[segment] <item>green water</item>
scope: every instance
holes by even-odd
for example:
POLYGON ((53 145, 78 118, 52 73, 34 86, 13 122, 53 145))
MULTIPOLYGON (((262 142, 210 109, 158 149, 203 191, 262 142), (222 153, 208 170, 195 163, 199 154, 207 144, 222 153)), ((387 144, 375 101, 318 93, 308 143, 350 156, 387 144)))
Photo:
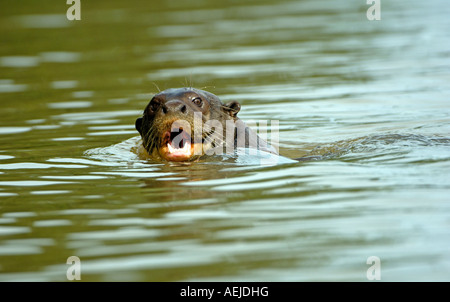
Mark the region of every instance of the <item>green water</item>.
POLYGON ((450 8, 445 0, 382 1, 381 21, 367 21, 365 1, 177 1, 81 1, 81 21, 67 21, 65 1, 3 1, 0 7, 0 281, 66 281, 67 257, 74 256, 81 258, 81 279, 90 281, 367 281, 368 257, 377 256, 381 261, 381 281, 450 281, 450 36, 450 8), (282 157, 314 156, 315 160, 297 163, 286 160, 275 165, 260 165, 248 158, 216 160, 185 164, 146 161, 138 158, 130 149, 139 138, 133 124, 153 94, 163 89, 190 85, 213 92, 224 101, 237 100, 243 105, 239 114, 242 120, 279 120, 279 149, 282 157))

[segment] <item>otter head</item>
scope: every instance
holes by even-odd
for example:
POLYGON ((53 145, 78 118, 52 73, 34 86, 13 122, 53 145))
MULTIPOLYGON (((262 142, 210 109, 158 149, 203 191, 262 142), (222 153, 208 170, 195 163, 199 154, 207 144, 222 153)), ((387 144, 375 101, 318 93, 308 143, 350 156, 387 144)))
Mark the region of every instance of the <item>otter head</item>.
MULTIPOLYGON (((144 110, 143 116, 137 119, 135 125, 142 138, 143 146, 151 156, 161 158, 170 161, 186 161, 195 159, 203 155, 207 145, 204 141, 212 141, 207 139, 214 134, 214 129, 210 127, 204 127, 207 120, 217 120, 223 125, 223 129, 226 129, 225 124, 226 120, 237 120, 237 114, 240 109, 240 104, 234 101, 227 104, 223 104, 218 97, 211 93, 202 90, 191 88, 177 88, 164 90, 154 96, 144 110), (199 128, 198 121, 202 124, 201 131, 196 131, 195 127, 199 128)), ((218 137, 224 137, 222 133, 213 140, 216 142, 218 137)))

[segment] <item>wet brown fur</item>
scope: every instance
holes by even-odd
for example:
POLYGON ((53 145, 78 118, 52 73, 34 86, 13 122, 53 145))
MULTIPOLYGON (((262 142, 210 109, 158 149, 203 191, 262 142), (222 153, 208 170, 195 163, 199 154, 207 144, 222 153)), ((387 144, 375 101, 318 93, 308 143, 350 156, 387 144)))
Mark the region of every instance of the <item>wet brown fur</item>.
POLYGON ((237 115, 240 109, 240 105, 236 100, 224 105, 219 98, 213 94, 203 90, 192 88, 172 88, 160 92, 154 96, 144 110, 143 116, 136 120, 136 127, 142 138, 142 144, 146 151, 153 157, 159 157, 159 150, 163 144, 164 134, 171 129, 172 124, 177 120, 185 120, 190 124, 192 133, 194 130, 194 112, 201 112, 203 125, 202 130, 202 141, 206 144, 207 141, 214 141, 214 145, 210 146, 202 146, 205 149, 212 147, 216 144, 225 142, 226 128, 226 121, 231 120, 235 121, 238 120, 237 115), (205 127, 205 122, 209 120, 215 120, 220 121, 223 127, 223 133, 216 133, 214 128, 205 127), (201 98, 201 106, 195 103, 197 98, 201 98))

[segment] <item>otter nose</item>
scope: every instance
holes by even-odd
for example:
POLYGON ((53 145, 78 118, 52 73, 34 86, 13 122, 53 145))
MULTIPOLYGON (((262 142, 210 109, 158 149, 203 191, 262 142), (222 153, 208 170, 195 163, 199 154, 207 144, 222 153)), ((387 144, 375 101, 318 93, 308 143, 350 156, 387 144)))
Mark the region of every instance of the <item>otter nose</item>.
POLYGON ((165 103, 165 107, 167 112, 176 113, 180 112, 184 114, 187 112, 187 108, 185 103, 179 100, 172 100, 165 103))

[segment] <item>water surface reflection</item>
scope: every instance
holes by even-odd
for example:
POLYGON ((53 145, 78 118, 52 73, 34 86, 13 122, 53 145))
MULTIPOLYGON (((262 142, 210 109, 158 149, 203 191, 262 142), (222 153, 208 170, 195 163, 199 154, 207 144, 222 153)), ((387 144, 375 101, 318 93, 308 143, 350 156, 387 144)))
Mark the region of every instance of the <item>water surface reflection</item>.
POLYGON ((0 281, 66 281, 67 258, 75 254, 82 260, 82 281, 170 281, 191 280, 242 281, 366 281, 367 257, 376 255, 382 260, 382 281, 449 281, 449 137, 450 113, 448 109, 450 52, 448 6, 443 0, 382 2, 382 21, 371 22, 366 19, 367 4, 356 1, 254 1, 209 3, 173 1, 144 4, 136 0, 83 3, 82 21, 68 22, 61 7, 27 0, 20 4, 10 2, 0 13, 0 31, 4 41, 0 50, 0 257, 0 281), (240 115, 243 120, 280 120, 280 152, 285 160, 275 165, 261 166, 249 157, 215 158, 185 165, 140 159, 133 150, 139 139, 133 124, 153 94, 168 87, 192 86, 212 91, 225 101, 238 100, 242 105, 240 115), (288 159, 309 155, 311 160, 297 163, 288 159))

